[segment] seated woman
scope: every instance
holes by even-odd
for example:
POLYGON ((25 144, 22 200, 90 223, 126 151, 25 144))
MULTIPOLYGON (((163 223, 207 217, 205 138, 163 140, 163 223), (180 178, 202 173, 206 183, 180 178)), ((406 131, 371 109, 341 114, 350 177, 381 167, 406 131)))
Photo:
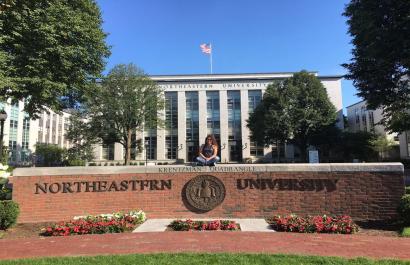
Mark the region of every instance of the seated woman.
POLYGON ((217 141, 213 135, 207 135, 205 142, 200 148, 199 153, 199 155, 196 159, 200 165, 205 166, 215 166, 215 163, 219 161, 221 159, 217 156, 218 148, 217 141))

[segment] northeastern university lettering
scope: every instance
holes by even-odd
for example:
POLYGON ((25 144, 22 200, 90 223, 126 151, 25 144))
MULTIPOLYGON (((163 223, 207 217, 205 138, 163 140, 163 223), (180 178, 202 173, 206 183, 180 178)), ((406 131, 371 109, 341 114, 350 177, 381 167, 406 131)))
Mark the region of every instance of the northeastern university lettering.
POLYGON ((170 190, 172 186, 172 180, 171 179, 167 180, 133 180, 111 181, 86 181, 46 183, 35 183, 35 194, 39 194, 50 193, 54 194, 57 193, 69 193, 92 192, 117 192, 122 191, 122 192, 130 190, 132 191, 153 190, 170 190))

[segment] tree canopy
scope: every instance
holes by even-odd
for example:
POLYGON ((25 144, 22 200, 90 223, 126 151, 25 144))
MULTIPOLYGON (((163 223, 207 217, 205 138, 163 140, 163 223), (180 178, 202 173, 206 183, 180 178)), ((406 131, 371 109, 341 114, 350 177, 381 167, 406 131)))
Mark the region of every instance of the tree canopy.
POLYGON ((89 80, 98 77, 105 66, 105 60, 110 54, 109 48, 105 42, 106 35, 102 29, 102 20, 99 8, 94 0, 6 0, 0 7, 0 100, 14 99, 18 100, 25 99, 25 110, 33 117, 46 106, 57 111, 69 106, 74 105, 80 100, 89 86, 89 80))
POLYGON ((301 152, 302 161, 306 161, 306 153, 312 139, 316 132, 329 125, 335 123, 336 119, 336 109, 330 101, 325 88, 318 78, 304 71, 302 71, 281 82, 270 84, 267 88, 262 101, 256 109, 250 116, 248 122, 248 126, 251 132, 251 139, 255 140, 260 143, 267 145, 288 140, 298 146, 301 152))
POLYGON ((352 51, 353 57, 350 62, 342 65, 349 71, 347 78, 352 79, 359 92, 358 95, 364 98, 371 109, 382 108, 384 117, 382 121, 390 131, 401 132, 410 129, 410 4, 409 0, 386 0, 382 1, 366 0, 352 0, 345 8, 344 16, 348 18, 347 22, 354 47, 352 51))
POLYGON ((125 164, 129 163, 131 156, 131 148, 136 146, 137 142, 137 133, 141 131, 144 127, 162 126, 162 121, 158 117, 164 106, 163 92, 157 84, 152 80, 140 69, 132 64, 125 65, 121 64, 114 67, 103 81, 95 86, 94 90, 88 94, 85 106, 87 121, 94 135, 101 139, 103 143, 120 143, 126 151, 125 156, 125 164))

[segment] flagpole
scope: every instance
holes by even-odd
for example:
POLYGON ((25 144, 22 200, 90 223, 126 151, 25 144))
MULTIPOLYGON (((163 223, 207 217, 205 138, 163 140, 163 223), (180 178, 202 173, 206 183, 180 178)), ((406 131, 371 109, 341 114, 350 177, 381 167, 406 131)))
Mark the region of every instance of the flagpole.
POLYGON ((212 49, 212 45, 210 42, 210 51, 211 49, 210 56, 210 64, 211 74, 213 74, 212 61, 212 53, 213 53, 212 49))

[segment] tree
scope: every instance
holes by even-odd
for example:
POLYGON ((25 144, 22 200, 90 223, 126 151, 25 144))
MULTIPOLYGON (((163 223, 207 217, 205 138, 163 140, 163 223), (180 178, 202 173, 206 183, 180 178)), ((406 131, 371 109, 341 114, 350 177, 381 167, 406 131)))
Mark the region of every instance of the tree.
POLYGON ((71 147, 67 151, 67 157, 69 165, 81 165, 88 161, 94 159, 93 150, 93 145, 100 142, 90 126, 91 124, 87 122, 84 111, 78 110, 72 112, 69 121, 69 126, 67 131, 65 135, 66 139, 70 141, 71 147))
POLYGON ((152 80, 140 69, 133 64, 123 65, 121 64, 114 67, 100 85, 95 86, 93 92, 88 95, 88 99, 85 107, 89 125, 95 135, 99 137, 105 144, 114 143, 120 143, 125 148, 125 164, 128 165, 131 158, 131 148, 137 146, 137 139, 136 134, 145 127, 162 126, 162 120, 158 117, 159 113, 164 107, 163 92, 157 84, 152 80))
POLYGON ((358 95, 365 99, 369 107, 375 109, 379 107, 383 109, 383 117, 382 121, 390 131, 401 132, 410 129, 410 13, 410 1, 406 0, 383 1, 363 0, 353 0, 347 5, 343 15, 348 18, 347 22, 354 47, 352 51, 353 57, 349 63, 343 65, 349 72, 346 77, 352 80, 359 91, 358 95))
POLYGON ((314 134, 330 124, 334 124, 336 120, 336 109, 330 101, 325 88, 317 77, 304 71, 302 71, 287 79, 282 82, 272 84, 268 86, 260 106, 256 110, 250 117, 248 123, 253 139, 263 142, 267 145, 273 142, 289 140, 300 148, 302 161, 306 161, 307 149, 311 143, 312 138, 314 134))
POLYGON ((284 142, 291 137, 291 127, 289 113, 286 108, 290 107, 286 105, 286 98, 285 94, 280 94, 280 88, 282 84, 277 82, 268 86, 261 104, 258 105, 250 116, 247 122, 247 126, 251 132, 251 140, 255 141, 258 143, 262 143, 266 146, 273 145, 273 144, 277 146, 277 162, 280 162, 280 144, 284 142))
POLYGON ((376 137, 370 141, 373 150, 377 152, 379 161, 385 159, 388 154, 387 153, 396 145, 398 145, 391 139, 389 139, 385 136, 378 136, 376 137))
POLYGON ((94 0, 8 0, 0 5, 0 100, 4 101, 8 99, 25 100, 25 109, 32 117, 36 117, 39 112, 47 107, 58 111, 68 106, 72 106, 81 100, 92 79, 98 77, 105 66, 105 60, 110 54, 109 48, 105 42, 106 35, 102 30, 102 20, 99 8, 94 0))
POLYGON ((362 161, 370 161, 375 160, 377 155, 374 151, 371 143, 374 139, 375 135, 367 132, 343 132, 339 141, 338 149, 345 161, 351 161, 354 159, 358 159, 362 161))

